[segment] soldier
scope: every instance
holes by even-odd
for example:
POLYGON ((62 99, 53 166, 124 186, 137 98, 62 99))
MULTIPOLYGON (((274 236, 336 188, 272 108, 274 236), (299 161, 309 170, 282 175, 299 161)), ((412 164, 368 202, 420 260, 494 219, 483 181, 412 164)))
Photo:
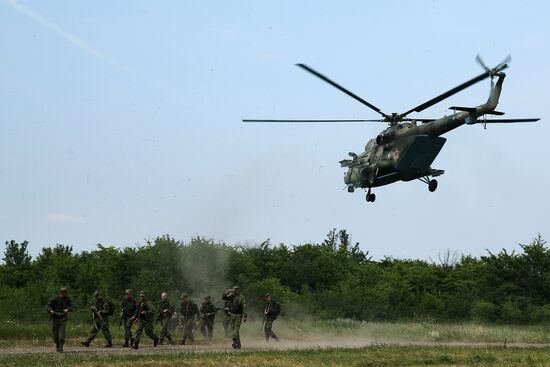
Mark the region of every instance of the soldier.
POLYGON ((135 313, 132 319, 133 322, 139 322, 134 338, 134 342, 132 348, 137 350, 139 347, 140 340, 142 332, 145 331, 146 335, 152 339, 154 343, 154 347, 158 347, 159 339, 154 333, 153 324, 155 312, 151 303, 147 300, 146 295, 142 290, 140 294, 135 313))
POLYGON ((272 330, 272 325, 278 316, 280 312, 280 307, 279 303, 275 302, 269 293, 264 296, 265 303, 264 312, 264 329, 266 342, 268 342, 270 337, 278 341, 280 340, 272 330))
POLYGON ((239 334, 241 323, 246 322, 247 318, 247 309, 245 297, 240 293, 240 287, 234 286, 230 291, 223 294, 222 299, 227 300, 231 302, 230 310, 231 318, 232 342, 232 347, 236 349, 241 349, 240 334, 239 334))
POLYGON ((186 293, 183 293, 181 296, 180 321, 183 327, 183 336, 180 345, 185 345, 188 338, 192 342, 194 342, 193 331, 194 322, 196 316, 198 319, 198 308, 196 304, 190 299, 186 293))
POLYGON ((108 317, 112 315, 114 310, 112 303, 108 299, 104 298, 100 292, 94 292, 95 303, 91 306, 91 310, 93 314, 93 327, 87 339, 83 342, 80 343, 87 348, 90 344, 98 334, 100 329, 108 343, 103 347, 109 348, 113 346, 111 334, 109 328, 108 317))
POLYGON ((157 321, 161 323, 160 334, 160 343, 162 346, 165 336, 168 340, 169 344, 173 344, 173 340, 171 335, 169 329, 170 322, 174 313, 174 306, 169 303, 167 293, 163 292, 161 295, 161 299, 158 304, 158 308, 157 321))
POLYGON ((127 289, 121 303, 121 315, 120 322, 124 328, 124 335, 125 341, 122 347, 131 347, 134 342, 131 329, 133 324, 132 318, 136 311, 136 301, 133 297, 133 293, 131 289, 127 289))
MULTIPOLYGON (((231 338, 231 329, 230 325, 231 321, 231 315, 230 311, 231 307, 231 301, 229 300, 224 300, 223 319, 223 324, 224 334, 227 339, 231 338)), ((229 293, 233 290, 229 289, 224 293, 229 293)))
POLYGON ((209 296, 204 297, 204 301, 201 305, 200 310, 200 331, 203 336, 206 340, 211 341, 213 337, 213 330, 217 309, 211 301, 211 297, 209 296))
POLYGON ((63 347, 65 339, 65 331, 67 319, 67 314, 73 310, 70 298, 67 295, 68 292, 66 288, 61 288, 57 297, 54 298, 48 303, 47 310, 50 315, 52 322, 52 332, 54 341, 56 345, 56 351, 62 353, 63 351, 63 347))

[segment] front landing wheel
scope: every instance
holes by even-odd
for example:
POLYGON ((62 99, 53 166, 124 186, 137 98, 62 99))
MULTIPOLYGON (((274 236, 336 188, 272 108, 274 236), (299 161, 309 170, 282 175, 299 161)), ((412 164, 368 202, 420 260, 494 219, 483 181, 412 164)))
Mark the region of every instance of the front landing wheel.
POLYGON ((366 197, 366 201, 369 202, 374 202, 376 198, 376 195, 372 193, 367 193, 366 197))
POLYGON ((437 190, 438 184, 437 180, 433 179, 429 181, 428 188, 430 192, 433 192, 437 190))

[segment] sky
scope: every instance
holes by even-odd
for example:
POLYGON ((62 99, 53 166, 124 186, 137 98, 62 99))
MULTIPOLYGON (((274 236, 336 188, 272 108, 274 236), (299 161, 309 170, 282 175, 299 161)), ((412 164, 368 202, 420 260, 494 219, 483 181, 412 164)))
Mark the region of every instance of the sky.
MULTIPOLYGON (((320 243, 331 228, 343 228, 375 258, 391 257, 433 259, 448 250, 477 256, 530 242, 538 233, 550 239, 549 192, 550 123, 548 109, 550 77, 550 3, 544 1, 516 2, 488 1, 386 1, 382 2, 256 1, 53 1, 0 0, 0 229, 0 241, 28 240, 30 253, 36 257, 43 247, 62 243, 80 251, 94 249, 98 243, 119 247, 132 246, 166 233, 185 242, 198 235, 233 244, 253 245, 269 238, 273 244, 320 243), (478 53, 493 67, 511 53, 512 59, 498 108, 507 118, 540 117, 539 123, 461 127, 444 135, 448 140, 432 166, 445 171, 434 194, 421 181, 401 182, 375 189, 376 203, 367 203, 362 189, 351 194, 344 190, 343 171, 338 162, 350 152, 362 153, 365 143, 386 127, 382 124, 243 124, 241 118, 307 119, 338 118, 378 118, 375 112, 293 65, 304 62, 389 113, 409 109, 483 72, 474 59, 478 53)), ((474 106, 486 102, 490 86, 488 79, 412 117, 432 118, 450 114, 449 105, 474 106)))

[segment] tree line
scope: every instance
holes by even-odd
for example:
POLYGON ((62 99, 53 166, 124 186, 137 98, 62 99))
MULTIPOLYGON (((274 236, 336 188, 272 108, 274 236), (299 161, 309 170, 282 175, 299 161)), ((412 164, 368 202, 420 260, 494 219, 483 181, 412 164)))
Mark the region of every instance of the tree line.
POLYGON ((62 285, 69 288, 70 296, 77 307, 76 319, 89 318, 88 306, 94 291, 100 290, 118 305, 125 288, 147 292, 155 302, 163 291, 169 292, 172 302, 178 302, 180 292, 189 293, 199 303, 204 295, 211 295, 214 302, 221 303, 220 296, 226 288, 238 284, 247 298, 250 310, 260 313, 263 295, 269 292, 282 303, 284 316, 292 318, 311 317, 324 319, 347 318, 362 320, 408 320, 461 321, 472 320, 503 323, 550 323, 550 249, 540 235, 527 244, 520 245, 520 252, 502 251, 479 257, 446 253, 436 261, 387 258, 374 260, 356 244, 352 244, 347 230, 330 230, 324 242, 289 246, 284 244, 272 245, 269 240, 254 246, 233 246, 197 236, 186 244, 167 235, 134 247, 119 248, 98 244, 94 251, 75 252, 71 246, 59 244, 45 248, 33 259, 28 252, 28 242, 6 241, 0 272, 0 319, 28 322, 46 320, 45 306, 62 285))

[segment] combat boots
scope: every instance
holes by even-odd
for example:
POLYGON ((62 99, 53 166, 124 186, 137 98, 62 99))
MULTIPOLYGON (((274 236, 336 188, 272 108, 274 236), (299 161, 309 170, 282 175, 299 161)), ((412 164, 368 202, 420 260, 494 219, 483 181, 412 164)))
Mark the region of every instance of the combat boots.
POLYGON ((159 338, 157 337, 155 337, 153 341, 154 341, 154 342, 153 346, 156 347, 158 346, 159 342, 159 338))
POLYGON ((86 341, 79 343, 85 347, 89 347, 90 346, 90 342, 89 341, 86 341))
POLYGON ((113 347, 112 341, 110 339, 105 346, 104 344, 104 348, 109 348, 113 347))
POLYGON ((183 338, 180 342, 179 344, 181 345, 185 345, 186 343, 186 338, 183 338))
POLYGON ((163 345, 164 343, 164 337, 162 337, 161 339, 160 337, 158 344, 163 345))
POLYGON ((125 339, 125 341, 122 347, 124 348, 128 348, 130 346, 129 341, 129 339, 125 339))
POLYGON ((134 342, 136 343, 133 343, 132 349, 136 349, 135 350, 139 349, 139 342, 134 342))

